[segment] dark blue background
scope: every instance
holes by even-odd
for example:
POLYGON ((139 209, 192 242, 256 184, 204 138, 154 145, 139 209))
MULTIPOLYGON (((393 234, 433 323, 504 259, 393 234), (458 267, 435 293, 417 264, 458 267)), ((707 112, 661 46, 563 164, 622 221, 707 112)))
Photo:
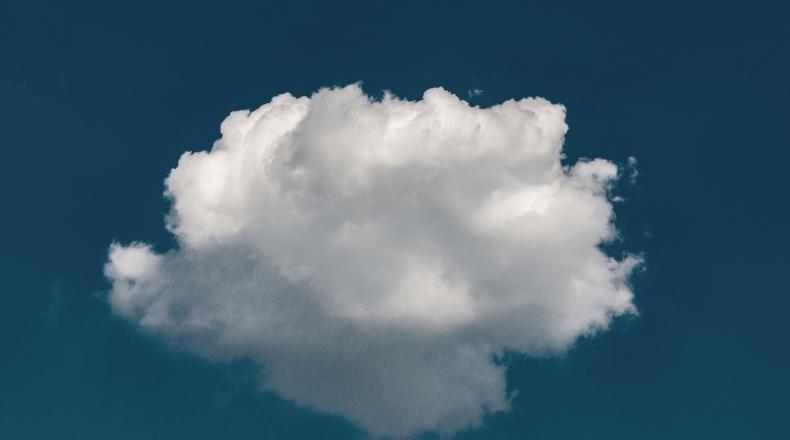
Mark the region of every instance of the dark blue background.
POLYGON ((582 341, 565 357, 539 360, 513 357, 508 376, 510 386, 520 390, 510 413, 491 417, 483 427, 458 436, 464 439, 611 439, 786 438, 790 397, 788 326, 788 109, 790 66, 789 8, 756 2, 635 5, 631 3, 565 2, 444 2, 325 5, 296 1, 271 3, 47 2, 2 0, 0 4, 0 222, 2 237, 0 304, 0 439, 276 439, 357 438, 360 434, 348 422, 295 407, 270 394, 256 392, 251 365, 210 365, 142 335, 109 312, 101 269, 110 241, 153 241, 161 251, 173 245, 163 226, 163 180, 183 150, 208 148, 219 133, 219 123, 229 111, 261 105, 278 93, 308 94, 320 87, 360 81, 370 94, 389 89, 399 96, 417 99, 425 88, 440 85, 462 96, 475 87, 486 92, 471 102, 484 106, 515 97, 539 95, 567 105, 569 113, 568 159, 596 156, 624 163, 631 154, 639 159, 638 185, 620 189, 629 200, 616 208, 624 241, 616 246, 645 253, 648 268, 634 279, 640 317, 619 320, 609 332, 582 341))

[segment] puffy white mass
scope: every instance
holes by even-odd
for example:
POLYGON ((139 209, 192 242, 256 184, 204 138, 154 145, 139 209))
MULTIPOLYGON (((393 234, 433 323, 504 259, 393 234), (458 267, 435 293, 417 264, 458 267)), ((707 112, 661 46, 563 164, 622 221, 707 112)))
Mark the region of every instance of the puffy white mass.
POLYGON ((402 100, 388 94, 378 101, 366 96, 357 84, 341 88, 322 89, 310 97, 278 96, 256 110, 232 112, 221 124, 221 137, 209 151, 185 153, 165 181, 167 197, 173 202, 166 226, 178 239, 178 247, 160 254, 144 243, 112 244, 104 272, 112 283, 109 299, 114 312, 152 333, 207 358, 219 360, 251 359, 262 368, 263 386, 300 405, 343 416, 374 436, 408 437, 426 431, 450 434, 479 423, 484 415, 509 408, 503 365, 494 360, 508 350, 536 356, 566 349, 577 337, 606 328, 615 316, 635 311, 628 279, 640 258, 628 255, 618 259, 607 256, 598 246, 617 237, 608 190, 619 172, 613 163, 598 158, 563 166, 562 141, 567 130, 564 107, 539 98, 512 100, 487 108, 474 107, 441 88, 429 89, 419 101, 402 100))

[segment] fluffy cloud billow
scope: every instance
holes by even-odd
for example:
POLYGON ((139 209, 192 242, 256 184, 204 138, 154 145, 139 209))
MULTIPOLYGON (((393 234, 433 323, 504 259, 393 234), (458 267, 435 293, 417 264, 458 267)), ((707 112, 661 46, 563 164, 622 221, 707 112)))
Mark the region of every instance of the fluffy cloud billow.
POLYGON ((599 158, 562 166, 562 145, 567 128, 564 107, 539 98, 508 101, 489 108, 474 107, 441 88, 427 90, 420 101, 402 100, 390 95, 374 101, 355 85, 318 91, 311 97, 278 96, 256 110, 232 112, 221 124, 221 137, 209 151, 185 153, 165 181, 165 193, 172 203, 166 226, 178 239, 177 248, 160 254, 144 243, 112 244, 104 271, 113 284, 108 297, 114 312, 152 333, 212 360, 251 359, 261 367, 263 387, 301 405, 345 417, 374 436, 406 437, 426 431, 450 434, 478 423, 485 414, 508 409, 504 368, 495 358, 508 350, 535 356, 564 350, 580 336, 606 328, 615 316, 635 312, 628 278, 640 259, 629 255, 613 258, 601 251, 600 244, 616 238, 609 189, 619 173, 615 164, 599 158))

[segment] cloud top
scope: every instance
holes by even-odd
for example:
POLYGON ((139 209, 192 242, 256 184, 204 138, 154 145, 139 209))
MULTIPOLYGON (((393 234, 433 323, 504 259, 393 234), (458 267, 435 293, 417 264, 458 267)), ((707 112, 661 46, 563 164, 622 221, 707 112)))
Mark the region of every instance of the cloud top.
POLYGON ((167 197, 173 202, 166 226, 178 238, 178 248, 160 254, 144 243, 112 244, 104 272, 113 284, 109 297, 114 312, 147 330, 211 359, 250 358, 262 367, 264 387, 300 404, 345 417, 375 436, 407 437, 428 430, 449 434, 478 423, 486 413, 508 408, 503 366, 493 362, 505 349, 533 355, 565 349, 578 337, 607 327, 613 317, 634 311, 628 278, 639 259, 629 255, 617 260, 604 254, 598 246, 616 236, 608 190, 619 171, 613 163, 598 159, 562 166, 562 144, 567 129, 564 107, 539 98, 510 100, 489 108, 476 108, 441 88, 427 90, 420 101, 401 100, 387 93, 380 101, 369 98, 356 84, 342 88, 322 89, 310 97, 278 96, 256 110, 232 112, 221 124, 221 137, 209 151, 185 153, 165 181, 167 197))

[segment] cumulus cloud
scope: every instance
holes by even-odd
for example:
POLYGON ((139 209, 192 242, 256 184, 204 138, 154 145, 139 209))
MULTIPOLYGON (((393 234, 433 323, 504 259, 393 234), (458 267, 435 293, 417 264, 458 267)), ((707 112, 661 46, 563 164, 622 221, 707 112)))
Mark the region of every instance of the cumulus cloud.
POLYGON ((613 163, 596 158, 562 166, 562 144, 567 129, 564 107, 539 98, 510 100, 489 108, 474 107, 441 88, 429 89, 418 102, 387 96, 373 101, 356 84, 342 88, 322 89, 310 97, 278 96, 256 110, 232 112, 221 124, 221 137, 209 151, 185 153, 165 181, 165 193, 172 203, 166 226, 178 239, 178 247, 160 254, 144 243, 112 244, 104 271, 113 285, 108 297, 114 312, 152 333, 215 361, 250 358, 262 368, 263 386, 299 404, 347 418, 374 436, 406 437, 430 430, 448 435, 478 423, 485 414, 508 409, 504 369, 494 358, 508 350, 536 356, 566 349, 577 337, 606 328, 615 316, 635 312, 628 277, 640 259, 629 255, 615 259, 602 252, 599 245, 616 237, 609 188, 619 172, 613 163))

